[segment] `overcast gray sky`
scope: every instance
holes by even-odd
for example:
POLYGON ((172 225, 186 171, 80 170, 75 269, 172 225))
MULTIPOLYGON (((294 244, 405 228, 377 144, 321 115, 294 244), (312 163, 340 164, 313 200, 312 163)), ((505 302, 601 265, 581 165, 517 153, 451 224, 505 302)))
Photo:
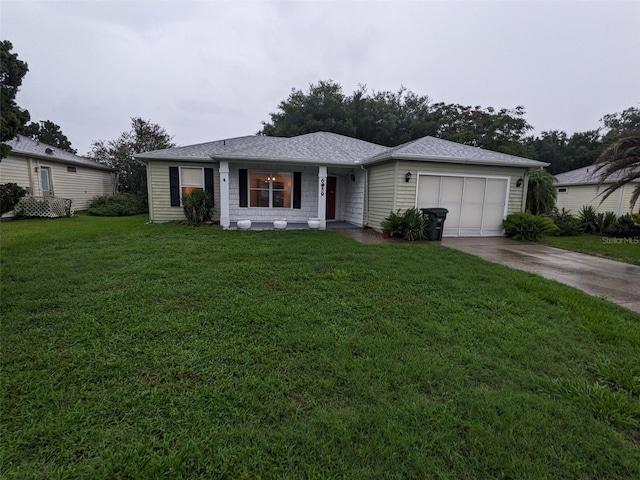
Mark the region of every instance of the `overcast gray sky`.
POLYGON ((640 104, 640 2, 536 1, 251 1, 22 1, 0 0, 0 37, 11 41, 18 56, 30 65, 17 100, 20 106, 29 110, 33 121, 50 120, 58 124, 81 155, 89 151, 92 140, 114 138, 129 129, 131 116, 138 116, 163 126, 179 146, 256 133, 293 87, 307 91, 309 84, 329 78, 341 84, 348 95, 363 83, 371 90, 398 90, 401 86, 439 102, 511 108, 522 104, 535 131, 558 129, 570 133, 597 128, 601 117, 640 104))

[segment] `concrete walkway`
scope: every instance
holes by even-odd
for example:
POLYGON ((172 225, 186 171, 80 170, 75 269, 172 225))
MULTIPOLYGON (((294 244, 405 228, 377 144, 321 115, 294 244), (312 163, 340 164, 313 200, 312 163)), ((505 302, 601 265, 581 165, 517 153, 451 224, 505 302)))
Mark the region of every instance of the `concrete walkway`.
POLYGON ((610 301, 640 313, 640 266, 633 265, 593 256, 568 251, 535 243, 518 241, 502 237, 480 238, 459 238, 443 238, 441 245, 475 255, 489 261, 499 263, 514 268, 538 274, 542 276, 577 288, 593 296, 604 297, 610 301))

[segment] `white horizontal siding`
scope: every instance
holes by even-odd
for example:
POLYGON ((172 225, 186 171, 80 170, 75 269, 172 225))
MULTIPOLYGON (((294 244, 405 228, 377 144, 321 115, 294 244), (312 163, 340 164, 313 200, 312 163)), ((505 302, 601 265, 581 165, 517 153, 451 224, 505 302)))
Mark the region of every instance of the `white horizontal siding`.
MULTIPOLYGON (((602 195, 600 195, 608 186, 607 184, 603 185, 598 189, 598 185, 573 185, 557 187, 558 188, 566 189, 566 193, 557 193, 556 207, 560 210, 562 209, 569 210, 572 214, 577 215, 583 206, 590 205, 594 207, 597 212, 606 212, 610 211, 620 215, 627 213, 631 213, 630 202, 633 190, 637 184, 636 183, 626 185, 609 196, 606 200, 602 201, 602 195)), ((638 212, 640 208, 638 202, 634 211, 638 212)))
POLYGON ((214 168, 214 220, 218 221, 220 216, 220 184, 219 165, 211 163, 185 162, 176 162, 149 160, 147 168, 149 199, 149 215, 151 223, 161 223, 165 222, 185 220, 184 212, 182 207, 172 207, 170 200, 170 191, 169 168, 173 166, 178 167, 214 168))
POLYGON ((30 183, 27 158, 12 156, 11 153, 8 157, 4 158, 0 161, 0 184, 15 183, 26 189, 30 187, 30 183))
POLYGON ((365 208, 367 217, 366 221, 368 226, 376 230, 381 230, 380 224, 390 213, 396 209, 395 204, 395 191, 396 161, 384 162, 386 163, 374 164, 368 168, 368 204, 365 208))
MULTIPOLYGON (((80 166, 74 166, 76 172, 69 172, 67 168, 69 165, 40 161, 40 167, 51 167, 51 180, 53 187, 54 196, 59 197, 72 199, 74 210, 87 210, 92 199, 97 196, 110 195, 114 193, 113 184, 113 177, 111 171, 91 169, 80 166)), ((38 179, 38 188, 40 188, 39 183, 39 177, 35 177, 38 179)))

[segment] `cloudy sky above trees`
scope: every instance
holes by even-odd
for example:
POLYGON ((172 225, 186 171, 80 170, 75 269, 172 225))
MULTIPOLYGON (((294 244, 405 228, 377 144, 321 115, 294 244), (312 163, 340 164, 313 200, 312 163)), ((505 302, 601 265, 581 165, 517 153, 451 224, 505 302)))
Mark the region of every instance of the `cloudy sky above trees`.
POLYGON ((311 83, 331 79, 341 84, 348 95, 362 83, 372 90, 398 90, 401 86, 439 102, 512 108, 523 104, 536 133, 557 128, 570 133, 598 128, 601 116, 640 106, 640 2, 542 1, 248 1, 56 1, 2 0, 0 7, 0 36, 14 44, 14 52, 30 66, 16 102, 31 113, 32 121, 50 120, 58 124, 81 155, 89 151, 92 140, 112 139, 130 128, 130 117, 137 116, 161 125, 182 145, 256 133, 293 87, 306 91, 311 83))

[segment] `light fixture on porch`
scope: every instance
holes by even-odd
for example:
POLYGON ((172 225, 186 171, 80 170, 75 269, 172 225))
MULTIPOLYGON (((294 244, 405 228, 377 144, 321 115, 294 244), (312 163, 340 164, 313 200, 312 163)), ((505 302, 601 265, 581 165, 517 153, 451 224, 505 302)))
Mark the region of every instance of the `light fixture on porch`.
POLYGON ((520 188, 521 187, 522 187, 524 182, 523 178, 519 178, 516 183, 516 187, 520 188))
POLYGON ((410 171, 406 173, 405 177, 405 181, 408 183, 410 180, 412 176, 412 174, 410 171))
POLYGON ((354 182, 356 181, 356 178, 353 172, 352 174, 351 172, 350 177, 351 181, 354 182))

